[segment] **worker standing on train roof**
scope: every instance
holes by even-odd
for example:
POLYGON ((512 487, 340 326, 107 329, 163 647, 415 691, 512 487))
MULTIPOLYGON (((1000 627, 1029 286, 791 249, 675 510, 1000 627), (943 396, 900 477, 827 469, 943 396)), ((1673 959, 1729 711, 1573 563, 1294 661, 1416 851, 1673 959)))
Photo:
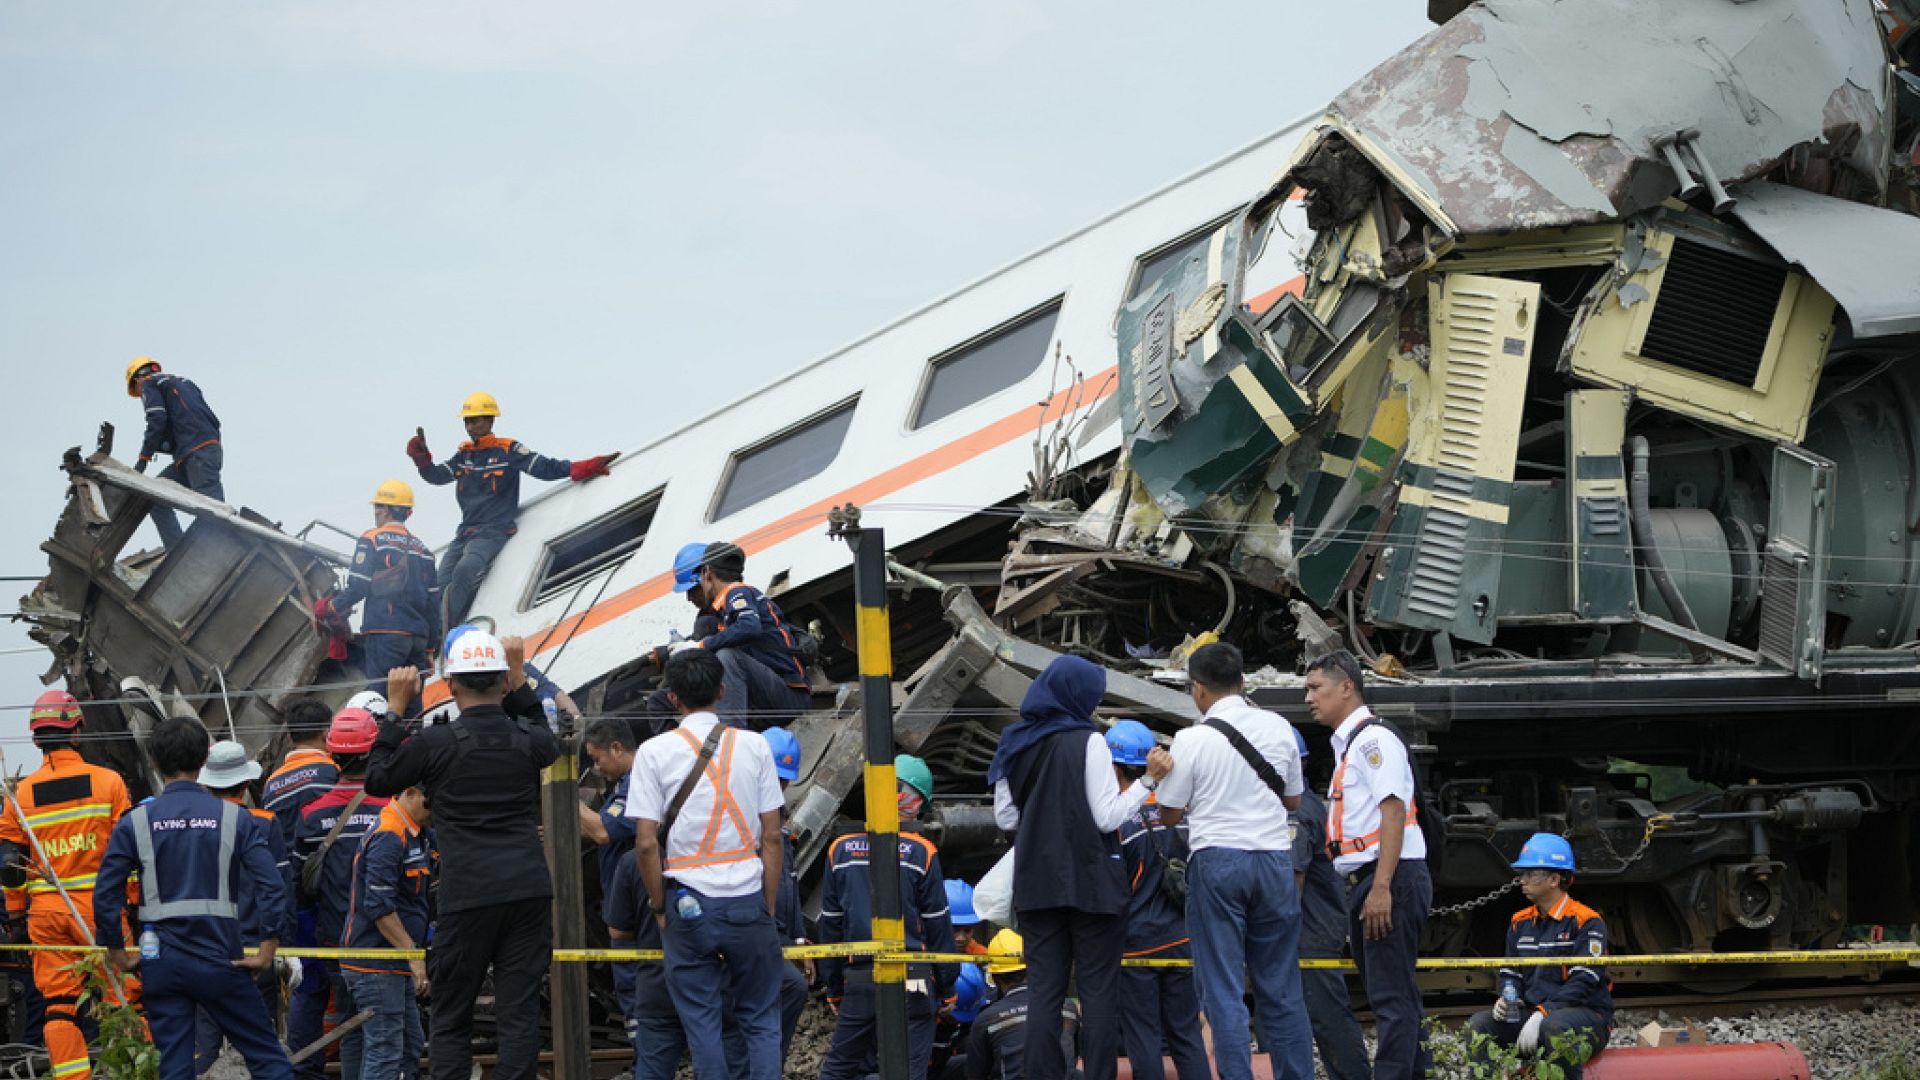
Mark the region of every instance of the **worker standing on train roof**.
MULTIPOLYGON (((220 423, 195 383, 181 376, 166 374, 151 357, 141 356, 128 363, 125 378, 128 395, 142 400, 146 419, 145 432, 135 470, 144 473, 155 455, 165 453, 174 459, 158 475, 214 500, 225 501, 222 483, 223 451, 220 439, 220 423)), ((155 505, 150 514, 164 544, 170 548, 183 533, 171 509, 155 505)))
MULTIPOLYGON (((1567 1080, 1580 1080, 1584 1064, 1608 1044, 1614 1003, 1601 961, 1609 950, 1607 927, 1599 913, 1567 895, 1577 867, 1570 842, 1558 835, 1541 831, 1527 840, 1513 865, 1530 905, 1511 917, 1505 955, 1532 959, 1561 958, 1558 964, 1500 969, 1500 996, 1491 1010, 1476 1013, 1469 1021, 1470 1029, 1501 1045, 1513 1045, 1524 1055, 1561 1066, 1567 1080)), ((1485 1061, 1484 1049, 1475 1056, 1485 1061)))
POLYGON ((490 565, 516 529, 519 506, 519 476, 523 472, 538 480, 583 482, 608 474, 608 467, 619 455, 615 453, 574 461, 545 457, 517 442, 492 434, 500 410, 497 401, 488 393, 470 393, 460 411, 468 439, 445 463, 435 464, 422 428, 407 444, 407 452, 422 479, 435 486, 454 483, 462 517, 456 536, 443 554, 437 578, 445 611, 440 624, 450 626, 462 622, 490 565))
POLYGON ((807 710, 811 699, 808 668, 803 649, 805 633, 787 625, 779 605, 754 586, 743 584, 745 552, 735 544, 722 541, 708 544, 701 557, 698 579, 709 610, 718 617, 718 630, 697 639, 699 646, 719 657, 726 671, 726 690, 716 711, 724 724, 756 730, 790 723, 807 710))
MULTIPOLYGON (((17 924, 24 920, 33 945, 87 947, 89 926, 79 925, 48 874, 57 879, 83 920, 93 920, 96 879, 114 825, 131 806, 123 779, 113 770, 84 762, 74 743, 84 724, 82 709, 70 693, 56 690, 41 694, 32 707, 29 723, 32 741, 44 756, 41 766, 19 783, 0 820, 0 883, 4 883, 8 918, 17 924), (35 852, 34 838, 48 861, 44 866, 35 852)), ((72 965, 83 958, 80 952, 35 951, 32 956, 34 980, 46 1002, 44 1031, 53 1076, 66 1080, 91 1075, 86 1040, 78 1023, 82 976, 72 965)))
POLYGON ((1336 871, 1346 876, 1349 892, 1349 937, 1354 959, 1376 1019, 1377 1041, 1374 1066, 1376 1080, 1424 1077, 1432 1065, 1423 1041, 1421 998, 1416 978, 1418 947, 1432 901, 1432 881, 1425 862, 1426 842, 1419 826, 1415 782, 1407 747, 1398 734, 1365 706, 1361 665, 1351 654, 1341 651, 1318 657, 1307 665, 1304 699, 1313 718, 1333 731, 1334 771, 1328 799, 1328 846, 1336 871))
POLYGON ((161 721, 147 737, 148 752, 166 787, 154 800, 126 813, 115 826, 100 866, 95 907, 96 933, 110 964, 123 971, 140 968, 148 1022, 160 1055, 159 1080, 190 1080, 194 1075, 193 1047, 196 1008, 204 1008, 240 1052, 255 1080, 292 1080, 292 1068, 252 980, 257 972, 272 968, 278 940, 266 937, 255 955, 246 956, 241 946, 237 897, 251 894, 263 925, 282 925, 284 892, 269 849, 270 826, 206 791, 197 781, 209 753, 209 736, 197 719, 175 717, 161 721), (136 953, 127 953, 123 922, 126 881, 137 870, 140 875, 142 928, 136 953))
MULTIPOLYGON (((870 957, 822 960, 823 980, 838 1017, 832 1041, 820 1071, 821 1080, 850 1080, 867 1075, 866 1062, 877 1049, 878 1000, 870 957)), ((936 846, 919 833, 900 831, 897 836, 901 907, 906 952, 946 952, 953 938, 944 879, 936 846)), ((821 943, 874 940, 870 848, 875 835, 864 831, 840 836, 830 844, 818 923, 821 943)), ((910 964, 907 970, 908 1074, 911 1080, 925 1080, 933 1047, 938 1007, 958 977, 957 964, 910 964)), ((932 772, 923 760, 903 753, 895 758, 897 813, 902 826, 919 820, 933 792, 932 772)))
POLYGON ((373 528, 363 533, 357 542, 348 573, 347 587, 316 601, 314 615, 317 621, 335 615, 343 617, 364 600, 367 605, 361 620, 362 666, 372 689, 383 689, 390 669, 406 664, 424 671, 429 669, 429 651, 440 635, 440 591, 431 550, 408 530, 406 523, 415 509, 412 487, 397 479, 381 483, 372 498, 373 528))
MULTIPOLYGON (((198 782, 216 797, 242 808, 265 825, 270 853, 284 882, 288 867, 287 846, 280 835, 275 815, 269 810, 245 807, 245 799, 252 783, 261 776, 262 769, 241 743, 221 739, 210 746, 207 761, 199 773, 198 782)), ((265 926, 258 896, 249 890, 236 896, 241 944, 251 949, 270 936, 282 941, 289 940, 292 920, 283 912, 281 925, 265 926)), ((218 1059, 224 1039, 221 1029, 204 1010, 198 1010, 195 1050, 195 1069, 203 1074, 211 1070, 218 1059)), ((280 1007, 280 978, 275 969, 270 967, 254 973, 254 981, 269 1016, 277 1015, 280 1007)))

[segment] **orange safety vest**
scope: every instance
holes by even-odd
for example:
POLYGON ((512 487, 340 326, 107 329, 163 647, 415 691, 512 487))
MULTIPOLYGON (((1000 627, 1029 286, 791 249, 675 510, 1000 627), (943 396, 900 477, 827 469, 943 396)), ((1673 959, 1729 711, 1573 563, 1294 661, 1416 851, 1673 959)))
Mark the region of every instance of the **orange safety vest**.
MULTIPOLYGON (((1335 771, 1329 795, 1329 804, 1327 848, 1331 857, 1364 852, 1378 845, 1381 831, 1378 827, 1362 836, 1350 839, 1344 836, 1344 778, 1349 765, 1344 754, 1338 767, 1335 771)), ((1383 721, 1372 717, 1360 723, 1348 743, 1347 750, 1349 755, 1365 729, 1374 726, 1384 726, 1383 721)), ((1405 826, 1417 827, 1417 798, 1410 798, 1405 826)))
MULTIPOLYGON (((752 834, 748 818, 741 810, 726 783, 738 730, 730 728, 724 731, 714 756, 705 763, 707 778, 714 788, 714 805, 698 848, 693 855, 665 858, 665 869, 669 873, 690 868, 723 865, 758 857, 759 844, 752 834), (721 850, 721 829, 730 820, 740 846, 721 850)), ((673 729, 698 755, 703 742, 682 727, 673 729)))
MULTIPOLYGON (((31 829, 61 886, 79 903, 90 904, 97 872, 116 821, 132 807, 123 779, 113 770, 87 763, 76 750, 60 749, 48 752, 41 767, 17 785, 18 814, 10 803, 0 817, 0 840, 17 844, 35 858, 27 830, 31 829)), ((18 915, 30 905, 47 905, 65 911, 53 881, 33 875, 23 888, 6 890, 7 910, 18 915)))

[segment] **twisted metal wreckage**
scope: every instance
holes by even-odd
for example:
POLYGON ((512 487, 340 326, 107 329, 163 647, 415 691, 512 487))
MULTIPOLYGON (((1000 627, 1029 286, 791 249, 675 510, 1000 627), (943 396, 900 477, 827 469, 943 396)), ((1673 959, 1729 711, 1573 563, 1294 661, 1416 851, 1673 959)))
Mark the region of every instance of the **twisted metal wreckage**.
MULTIPOLYGON (((1919 588, 1920 228, 1913 185, 1920 84, 1907 70, 1909 4, 1863 0, 1436 4, 1436 27, 1338 96, 1274 183, 1159 271, 1117 313, 1118 392, 1043 432, 1026 495, 980 504, 958 526, 896 549, 896 741, 932 762, 941 788, 928 825, 959 872, 985 863, 1000 844, 982 774, 1032 674, 1061 651, 1096 656, 1115 670, 1107 707, 1170 731, 1194 719, 1178 667, 1183 645, 1211 630, 1248 653, 1256 698, 1304 721, 1296 670, 1303 657, 1349 647, 1375 667, 1372 701, 1414 735, 1437 888, 1453 900, 1499 887, 1524 836, 1549 827, 1573 838, 1591 900, 1621 912, 1623 947, 1635 952, 1832 945, 1856 922, 1913 923, 1920 862, 1919 588), (1076 463, 1074 450, 1117 425, 1119 450, 1076 463)), ((339 560, 257 519, 124 469, 104 447, 66 461, 73 495, 48 548, 55 570, 22 607, 82 698, 112 699, 126 686, 267 749, 281 701, 220 691, 305 685, 321 668, 305 614, 339 560), (158 501, 196 516, 182 547, 116 561, 143 513, 158 501)), ((774 582, 784 606, 823 637, 820 708, 797 723, 807 762, 789 800, 807 869, 861 795, 857 691, 829 687, 852 676, 850 578, 837 572, 774 582)), ((656 675, 642 661, 568 680, 590 714, 630 712, 656 675)), ((1497 918, 1469 907, 1433 922, 1436 952, 1497 947, 1497 918)))

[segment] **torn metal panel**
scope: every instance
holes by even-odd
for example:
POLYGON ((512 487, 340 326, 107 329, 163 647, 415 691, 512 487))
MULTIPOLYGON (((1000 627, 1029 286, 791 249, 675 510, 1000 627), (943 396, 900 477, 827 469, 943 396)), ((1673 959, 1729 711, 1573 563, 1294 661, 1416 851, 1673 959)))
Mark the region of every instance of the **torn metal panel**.
POLYGON ((1460 233, 1503 232, 1622 218, 1655 206, 1690 180, 1677 177, 1659 141, 1678 137, 1690 163, 1708 179, 1728 184, 1761 176, 1793 152, 1843 165, 1872 191, 1883 191, 1888 154, 1889 78, 1870 0, 1754 0, 1748 3, 1645 4, 1636 0, 1585 0, 1580 4, 1487 0, 1453 17, 1349 88, 1331 107, 1332 122, 1441 223, 1460 233))
POLYGON ((1920 332, 1920 218, 1772 183, 1759 182, 1743 185, 1734 214, 1787 260, 1804 268, 1844 309, 1856 340, 1920 332))
MULTIPOLYGON (((71 450, 64 465, 72 481, 66 508, 43 550, 49 555, 50 573, 20 605, 32 637, 54 652, 53 679, 63 675, 78 689, 97 695, 104 686, 143 685, 151 696, 190 708, 217 736, 236 738, 257 753, 278 735, 283 702, 311 682, 325 655, 325 643, 312 629, 309 613, 316 598, 335 587, 334 567, 343 561, 333 552, 282 534, 259 516, 130 469, 103 450, 84 460, 71 450), (181 539, 163 553, 143 552, 121 559, 121 552, 156 504, 192 516, 181 539)), ((121 715, 118 729, 131 727, 121 715)))

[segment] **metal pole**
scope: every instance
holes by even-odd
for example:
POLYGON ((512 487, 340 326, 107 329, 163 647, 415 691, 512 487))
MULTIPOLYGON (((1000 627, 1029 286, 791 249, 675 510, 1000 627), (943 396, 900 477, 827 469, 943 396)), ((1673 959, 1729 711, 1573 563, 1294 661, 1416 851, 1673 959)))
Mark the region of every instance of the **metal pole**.
MULTIPOLYGON (((578 805, 578 738, 561 737, 559 757, 544 772, 542 786, 545 822, 544 834, 553 885, 554 947, 562 949, 582 948, 586 945, 578 805)), ((556 1077, 585 1077, 590 1075, 588 974, 585 964, 551 964, 550 969, 551 1027, 556 1077)))
MULTIPOLYGON (((7 778, 8 771, 4 751, 0 751, 0 792, 20 823, 23 832, 27 837, 42 874, 54 887, 79 929, 89 950, 97 945, 92 925, 82 916, 58 876, 16 796, 12 783, 7 778)), ((102 969, 107 982, 123 1006, 128 1002, 119 974, 111 962, 103 959, 102 969)))
MULTIPOLYGON (((891 639, 887 605, 886 553, 883 529, 861 529, 858 508, 849 505, 830 514, 830 536, 844 537, 853 550, 857 641, 867 761, 864 774, 866 825, 870 845, 872 938, 897 954, 905 948, 899 857, 897 788, 892 710, 891 639)), ((872 967, 877 1003, 878 1064, 881 1080, 904 1080, 909 1075, 905 962, 875 958, 872 967)))

